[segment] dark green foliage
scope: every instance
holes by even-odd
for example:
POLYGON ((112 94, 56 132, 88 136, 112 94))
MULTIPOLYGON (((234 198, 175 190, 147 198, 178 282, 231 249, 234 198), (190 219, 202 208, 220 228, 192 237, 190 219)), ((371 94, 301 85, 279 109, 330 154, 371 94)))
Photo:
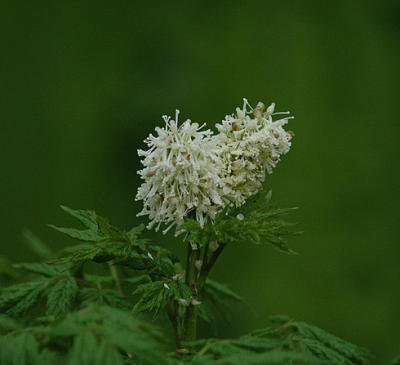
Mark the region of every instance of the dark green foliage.
POLYGON ((41 295, 45 290, 49 284, 47 280, 43 279, 38 279, 40 280, 31 281, 24 283, 18 284, 1 290, 0 303, 0 311, 12 315, 16 315, 23 314, 30 308, 37 303, 41 295))
POLYGON ((95 212, 87 210, 74 210, 64 206, 61 206, 61 208, 71 215, 79 220, 86 228, 85 230, 81 230, 70 228, 57 227, 53 225, 49 225, 53 228, 59 231, 68 235, 73 238, 85 241, 91 241, 95 242, 104 240, 106 238, 102 233, 100 229, 99 224, 97 220, 97 216, 95 212))
POLYGON ((71 262, 75 264, 92 261, 98 263, 108 262, 112 260, 115 265, 127 266, 135 270, 140 270, 145 271, 149 274, 164 277, 172 277, 176 272, 175 264, 178 260, 175 255, 160 247, 148 244, 147 240, 138 238, 144 228, 143 224, 128 231, 124 231, 112 226, 108 220, 98 215, 94 211, 76 210, 65 207, 61 208, 79 220, 87 228, 83 230, 68 228, 51 227, 73 238, 83 241, 90 241, 91 243, 78 246, 74 249, 68 251, 72 254, 57 262, 71 262))
POLYGON ((72 303, 75 299, 78 293, 79 289, 77 284, 75 280, 70 276, 65 276, 56 282, 51 288, 47 296, 47 306, 46 315, 52 315, 56 317, 69 311, 72 305, 72 303))
POLYGON ((11 286, 0 291, 0 309, 6 313, 15 316, 23 314, 36 305, 42 298, 47 297, 46 305, 43 307, 46 309, 45 314, 56 317, 70 310, 79 290, 76 279, 71 276, 70 272, 66 269, 66 265, 59 266, 41 263, 26 263, 13 266, 24 269, 32 273, 42 276, 38 279, 11 286))
POLYGON ((279 364, 291 365, 300 364, 342 365, 346 364, 350 365, 354 364, 361 365, 368 364, 369 353, 363 349, 340 339, 316 327, 300 322, 291 320, 277 323, 273 326, 250 333, 237 339, 214 339, 202 340, 186 344, 191 353, 182 359, 184 364, 219 364, 234 365, 279 364))
POLYGON ((32 273, 39 274, 48 277, 53 277, 61 274, 67 270, 68 270, 66 265, 53 265, 45 263, 23 263, 19 264, 16 264, 12 266, 19 269, 23 269, 32 273))
POLYGON ((142 311, 155 312, 157 315, 161 309, 164 308, 169 300, 175 301, 179 303, 179 299, 183 299, 190 302, 190 297, 192 293, 191 289, 184 283, 180 280, 171 280, 167 281, 151 281, 139 285, 133 295, 139 295, 140 299, 134 307, 134 312, 144 312, 142 311))
POLYGON ((17 335, 6 338, 0 338, 0 365, 35 365, 40 363, 39 349, 39 345, 34 336, 28 332, 22 332, 17 335))
POLYGON ((16 264, 11 268, 26 273, 29 281, 15 284, 0 290, 0 343, 0 365, 61 365, 186 364, 271 364, 294 365, 306 364, 337 365, 366 365, 367 352, 316 327, 281 316, 273 319, 275 325, 236 339, 209 339, 182 344, 197 316, 214 326, 216 312, 229 319, 229 302, 244 302, 243 298, 223 284, 206 277, 226 244, 236 242, 271 243, 282 251, 290 252, 284 239, 291 226, 279 218, 289 210, 274 209, 266 204, 269 197, 259 193, 249 204, 238 209, 230 208, 218 215, 214 226, 208 225, 202 230, 193 219, 186 222, 187 240, 199 242, 201 247, 191 248, 187 259, 192 268, 185 271, 173 253, 142 238, 143 225, 126 231, 113 226, 108 220, 91 211, 61 208, 81 222, 85 229, 52 227, 82 242, 67 248, 57 257, 50 259, 51 252, 47 246, 29 232, 24 234, 33 249, 45 262, 16 264), (158 318, 171 320, 176 344, 183 354, 166 355, 166 341, 172 349, 172 340, 165 341, 158 329, 138 318, 138 312, 151 313, 153 321, 158 318), (243 220, 237 218, 238 214, 243 214, 243 220), (158 317, 163 311, 168 315, 158 317), (217 242, 216 249, 210 246, 217 242))
POLYGON ((234 292, 226 285, 218 282, 214 280, 208 279, 204 288, 202 299, 202 304, 198 308, 198 313, 200 317, 208 323, 212 324, 215 319, 215 312, 222 315, 225 319, 225 320, 230 321, 230 308, 229 304, 233 302, 237 302, 245 304, 244 299, 239 295, 234 292))
POLYGON ((0 365, 29 364, 39 365, 56 364, 60 356, 66 360, 66 364, 77 365, 105 364, 103 365, 123 364, 134 358, 136 363, 147 364, 164 364, 166 361, 162 351, 163 347, 163 341, 159 332, 153 326, 143 322, 136 318, 128 312, 102 306, 91 306, 86 309, 68 314, 63 320, 54 322, 45 327, 40 326, 27 328, 26 330, 16 330, 0 340, 0 365))
POLYGON ((107 305, 118 308, 123 308, 127 309, 131 308, 131 304, 126 300, 124 296, 120 294, 117 290, 110 289, 88 288, 82 288, 79 293, 79 298, 80 306, 84 308, 88 305, 93 304, 107 305))
POLYGON ((250 198, 246 204, 238 208, 228 207, 218 214, 214 222, 208 224, 202 229, 197 221, 192 219, 187 219, 182 229, 190 233, 189 239, 204 245, 211 241, 227 243, 247 243, 262 244, 269 243, 282 252, 293 253, 287 245, 285 238, 291 234, 291 230, 294 224, 286 222, 281 218, 297 208, 281 209, 272 207, 269 203, 270 197, 270 193, 263 190, 250 198))

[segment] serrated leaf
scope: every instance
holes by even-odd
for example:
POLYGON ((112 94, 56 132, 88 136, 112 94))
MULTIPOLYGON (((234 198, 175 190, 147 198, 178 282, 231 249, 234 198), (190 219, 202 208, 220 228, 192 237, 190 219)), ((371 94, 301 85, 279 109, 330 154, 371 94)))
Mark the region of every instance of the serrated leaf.
POLYGON ((95 231, 87 230, 80 230, 72 228, 70 228, 58 227, 50 224, 49 227, 50 227, 56 230, 69 236, 69 237, 83 241, 97 242, 105 239, 104 237, 95 231))
POLYGON ((70 276, 65 276, 57 281, 51 288, 48 294, 47 299, 47 306, 46 315, 49 315, 57 317, 67 312, 72 307, 72 303, 75 299, 79 289, 74 279, 70 276))
POLYGON ((0 310, 12 315, 16 315, 22 313, 26 311, 31 307, 36 304, 40 296, 44 291, 48 284, 48 280, 37 280, 15 285, 5 288, 0 291, 0 310))
POLYGON ((96 353, 96 359, 95 364, 100 365, 122 365, 125 363, 124 362, 118 350, 113 346, 112 346, 105 341, 102 341, 101 344, 96 353))
POLYGON ((84 226, 90 230, 94 231, 98 231, 97 217, 96 213, 94 211, 86 210, 77 210, 66 207, 61 205, 60 207, 66 212, 72 216, 78 219, 84 226))
POLYGON ((109 238, 109 239, 122 240, 124 239, 124 236, 122 232, 116 227, 110 224, 109 220, 103 217, 99 216, 98 215, 97 220, 99 228, 100 231, 103 236, 109 238))
POLYGON ((302 339, 302 345, 313 353, 319 353, 321 358, 334 362, 352 364, 352 363, 365 364, 369 355, 368 351, 341 339, 315 326, 302 322, 298 322, 296 327, 302 339))
POLYGON ((141 225, 134 227, 127 232, 127 236, 131 243, 135 243, 137 240, 140 234, 144 231, 146 225, 142 224, 141 225))
POLYGON ((239 295, 234 292, 226 285, 221 283, 214 280, 208 279, 207 282, 207 290, 212 292, 216 295, 215 296, 220 298, 222 297, 224 301, 228 299, 239 302, 244 302, 244 299, 239 295))
POLYGON ((23 269, 30 272, 42 275, 47 277, 51 277, 59 275, 67 270, 66 266, 53 265, 45 263, 18 263, 20 264, 15 264, 12 266, 19 269, 23 269))
POLYGON ((168 288, 164 287, 165 282, 161 281, 154 281, 156 282, 151 282, 140 285, 138 287, 132 295, 140 295, 141 297, 134 307, 133 312, 153 311, 157 314, 161 308, 165 307, 167 300, 169 296, 168 288))
POLYGON ((97 363, 96 360, 98 348, 99 345, 95 336, 92 332, 87 330, 83 330, 77 337, 75 337, 71 351, 69 353, 67 364, 70 365, 92 365, 97 363))
POLYGON ((231 311, 230 312, 229 302, 238 302, 250 307, 244 300, 242 297, 234 292, 226 285, 210 279, 207 279, 207 282, 204 288, 204 302, 212 307, 217 313, 222 315, 227 322, 231 321, 230 317, 231 311))
POLYGON ((162 352, 160 346, 162 338, 158 331, 151 325, 140 321, 128 312, 104 306, 92 306, 80 311, 68 314, 62 321, 58 322, 47 332, 47 336, 62 338, 73 338, 73 345, 69 352, 68 363, 72 365, 79 364, 120 364, 121 354, 125 357, 125 360, 132 359, 138 364, 166 364, 165 356, 162 352))
POLYGON ((100 305, 109 305, 112 307, 129 310, 132 308, 132 304, 120 293, 116 290, 112 289, 86 288, 80 290, 78 299, 80 303, 81 308, 83 308, 93 304, 100 305))
POLYGON ((364 350, 332 335, 314 326, 292 320, 282 325, 280 320, 284 320, 284 315, 276 319, 280 326, 258 330, 237 339, 216 339, 200 340, 184 344, 191 352, 186 358, 185 364, 210 364, 254 365, 259 364, 293 365, 297 364, 318 365, 364 365, 368 363, 368 353, 364 350))
POLYGON ((171 299, 178 302, 181 299, 185 299, 186 301, 190 301, 190 297, 192 293, 191 289, 187 285, 182 282, 173 280, 163 281, 154 281, 145 283, 138 286, 132 295, 139 295, 140 299, 133 308, 134 313, 147 311, 154 312, 156 316, 166 305, 168 300, 171 299))
POLYGON ((264 189, 257 194, 249 198, 246 203, 238 208, 227 206, 222 212, 218 213, 213 223, 209 221, 203 228, 195 220, 188 218, 181 227, 183 231, 189 233, 186 240, 202 243, 213 241, 222 242, 226 244, 231 243, 236 243, 271 244, 277 249, 282 252, 289 253, 295 253, 287 247, 286 238, 291 235, 294 224, 285 221, 281 218, 295 209, 276 209, 265 202, 269 199, 268 192, 264 189))
POLYGON ((39 364, 39 346, 34 336, 27 332, 23 332, 13 337, 5 337, 1 338, 0 343, 0 364, 4 364, 6 365, 10 364, 15 365, 35 365, 39 364))

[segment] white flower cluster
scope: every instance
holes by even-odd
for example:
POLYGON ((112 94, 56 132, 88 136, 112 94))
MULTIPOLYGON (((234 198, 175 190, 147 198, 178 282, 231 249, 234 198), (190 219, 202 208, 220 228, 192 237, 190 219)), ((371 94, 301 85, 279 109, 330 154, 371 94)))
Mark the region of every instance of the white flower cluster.
POLYGON ((219 133, 214 135, 210 130, 201 130, 203 126, 187 120, 179 126, 178 119, 179 111, 176 112, 175 121, 164 115, 165 128, 156 128, 157 136, 150 135, 145 141, 148 147, 148 151, 138 150, 138 155, 144 157, 142 161, 144 168, 138 172, 144 181, 137 191, 136 200, 143 200, 145 208, 137 215, 149 215, 149 229, 157 223, 156 230, 164 223, 170 224, 164 233, 174 225, 178 227, 184 222, 184 217, 191 213, 203 227, 207 220, 213 220, 216 214, 227 204, 242 205, 246 199, 260 190, 265 177, 265 169, 270 174, 282 155, 290 150, 292 133, 285 131, 283 127, 291 117, 287 116, 276 121, 271 120, 273 115, 289 113, 274 113, 274 103, 265 110, 265 105, 259 102, 255 110, 251 108, 245 98, 243 108, 237 108, 236 113, 225 117, 221 124, 216 125, 219 133))
POLYGON ((247 198, 259 191, 265 178, 265 169, 270 174, 282 155, 290 150, 292 133, 284 130, 282 126, 286 124, 291 117, 287 117, 276 121, 272 120, 275 106, 274 102, 265 110, 264 104, 259 102, 256 108, 252 109, 245 98, 243 109, 237 108, 235 115, 227 115, 221 124, 216 124, 219 134, 215 136, 220 156, 223 161, 224 169, 221 174, 224 185, 223 190, 224 195, 237 206, 242 205, 247 198))
POLYGON ((145 181, 138 190, 136 200, 144 200, 144 208, 138 215, 148 215, 151 221, 148 228, 157 223, 157 231, 161 223, 171 223, 167 230, 175 224, 180 225, 189 212, 194 212, 197 219, 203 226, 207 218, 213 219, 220 208, 224 206, 220 191, 220 178, 219 174, 223 166, 218 154, 217 146, 210 130, 201 131, 202 126, 187 120, 179 127, 178 120, 179 111, 177 111, 175 121, 164 115, 165 128, 156 128, 157 136, 150 135, 145 141, 149 148, 147 151, 139 150, 139 155, 144 157, 142 164, 146 167, 138 172, 145 181))

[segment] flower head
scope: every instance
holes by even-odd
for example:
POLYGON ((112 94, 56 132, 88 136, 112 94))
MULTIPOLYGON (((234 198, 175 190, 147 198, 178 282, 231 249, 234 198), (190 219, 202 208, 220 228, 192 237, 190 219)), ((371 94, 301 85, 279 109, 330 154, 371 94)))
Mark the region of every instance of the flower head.
POLYGON ((219 133, 214 135, 210 130, 202 130, 203 126, 187 120, 179 126, 178 122, 179 110, 174 120, 164 115, 165 127, 155 129, 157 136, 150 134, 145 141, 148 147, 146 151, 138 150, 138 154, 143 157, 142 162, 144 168, 138 172, 144 181, 137 191, 136 200, 143 200, 144 208, 138 215, 148 215, 150 220, 148 229, 156 225, 157 231, 162 223, 170 224, 165 232, 175 225, 179 227, 184 221, 185 216, 192 214, 203 228, 207 220, 213 220, 226 204, 240 206, 251 196, 259 191, 265 178, 265 170, 270 174, 282 155, 290 150, 292 134, 282 127, 293 117, 288 116, 274 121, 272 116, 288 113, 274 113, 275 104, 273 102, 267 109, 261 101, 253 110, 245 98, 243 108, 237 108, 235 114, 227 115, 221 123, 216 125, 219 133))
POLYGON ((237 206, 243 204, 249 196, 253 195, 259 191, 265 178, 265 169, 270 174, 282 155, 289 151, 291 144, 291 133, 285 131, 283 127, 292 117, 286 117, 273 122, 272 116, 283 113, 274 113, 275 104, 273 102, 265 111, 265 105, 259 101, 255 109, 251 108, 246 99, 244 99, 243 109, 237 108, 235 114, 227 115, 221 123, 216 125, 219 132, 214 138, 220 150, 220 156, 224 163, 224 169, 220 173, 221 180, 225 197, 232 201, 237 206))
POLYGON ((148 147, 148 151, 138 150, 139 155, 145 157, 142 161, 144 168, 138 172, 144 181, 138 190, 135 200, 143 200, 144 208, 138 215, 149 215, 150 221, 148 228, 156 224, 158 229, 162 223, 171 223, 165 231, 174 225, 182 224, 185 216, 192 212, 203 227, 207 219, 213 219, 218 211, 224 204, 221 198, 220 180, 219 173, 222 168, 217 149, 210 130, 200 130, 204 127, 187 119, 182 125, 178 126, 178 117, 179 113, 177 109, 175 120, 163 115, 165 123, 165 128, 156 127, 157 136, 150 135, 145 141, 148 147))

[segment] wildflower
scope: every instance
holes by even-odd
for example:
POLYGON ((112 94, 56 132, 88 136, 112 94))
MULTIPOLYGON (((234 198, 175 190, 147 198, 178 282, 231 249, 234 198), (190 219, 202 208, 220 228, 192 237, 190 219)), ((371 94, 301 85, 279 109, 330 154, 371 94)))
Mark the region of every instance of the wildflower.
POLYGON ((214 138, 220 151, 220 157, 224 164, 224 170, 220 174, 224 196, 237 206, 243 205, 246 199, 259 191, 265 178, 265 169, 270 174, 280 159, 281 155, 289 151, 291 144, 291 134, 285 131, 283 127, 292 117, 286 117, 273 122, 272 116, 279 114, 288 114, 288 112, 280 113, 274 113, 275 104, 273 102, 266 110, 263 103, 258 103, 255 109, 251 108, 246 99, 244 99, 243 109, 237 108, 235 114, 227 115, 221 123, 216 125, 219 132, 214 138))
MULTIPOLYGON (((286 131, 283 127, 292 117, 288 116, 274 121, 272 117, 281 114, 286 114, 290 112, 276 113, 274 102, 267 108, 260 101, 253 110, 245 98, 243 108, 237 108, 235 114, 227 115, 221 123, 216 125, 219 133, 214 136, 210 130, 202 130, 203 126, 187 120, 178 127, 178 109, 174 120, 164 115, 165 128, 156 128, 156 136, 150 134, 145 141, 149 150, 138 150, 138 154, 143 157, 142 163, 144 168, 138 172, 144 181, 137 191, 136 200, 143 200, 143 210, 137 215, 148 215, 150 220, 149 229, 156 225, 156 231, 163 222, 169 225, 162 233, 165 233, 173 226, 177 226, 177 233, 181 232, 178 227, 184 222, 184 218, 190 214, 198 221, 201 227, 209 220, 213 221, 216 215, 227 205, 241 206, 247 199, 261 190, 266 171, 270 174, 282 156, 290 150, 292 133, 286 131)), ((243 215, 237 215, 238 220, 243 220, 243 215)))
POLYGON ((222 166, 214 139, 210 138, 213 133, 209 130, 200 130, 204 127, 187 119, 182 125, 178 126, 178 117, 179 113, 177 109, 175 120, 163 115, 165 123, 165 128, 156 128, 156 136, 151 134, 145 141, 148 147, 148 151, 138 150, 138 154, 144 157, 142 161, 144 168, 138 172, 144 181, 138 190, 135 200, 143 200, 144 208, 138 215, 148 215, 150 220, 149 229, 156 224, 157 231, 162 223, 170 223, 164 234, 173 226, 182 224, 186 215, 192 213, 202 227, 208 219, 213 219, 224 203, 221 197, 222 191, 220 187, 220 173, 222 166))

